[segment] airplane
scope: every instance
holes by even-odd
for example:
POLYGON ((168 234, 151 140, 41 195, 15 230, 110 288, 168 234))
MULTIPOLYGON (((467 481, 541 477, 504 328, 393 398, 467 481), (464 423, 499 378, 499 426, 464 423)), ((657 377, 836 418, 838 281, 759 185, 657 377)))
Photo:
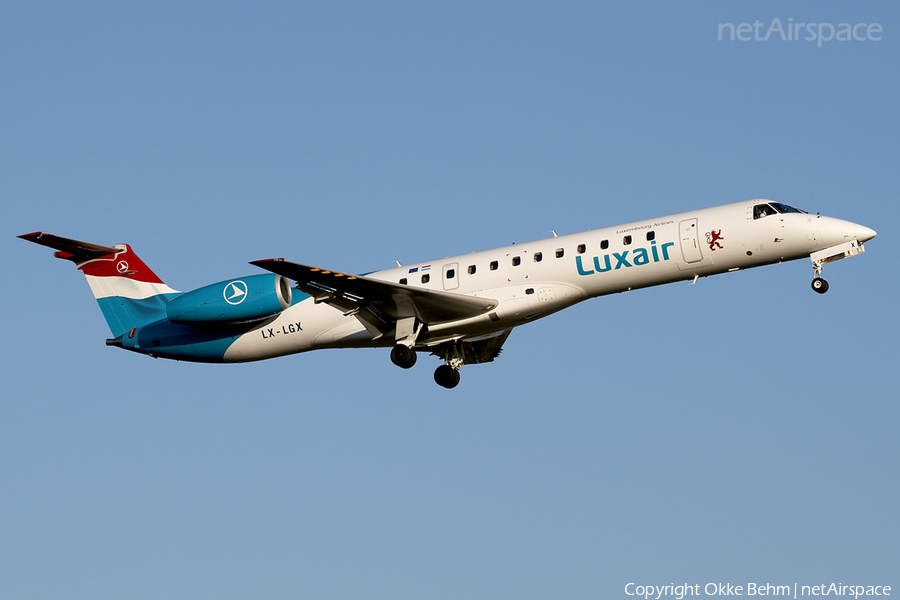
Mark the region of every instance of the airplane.
POLYGON ((494 361, 514 328, 595 297, 718 274, 809 257, 814 270, 812 289, 823 295, 829 288, 822 276, 824 264, 865 252, 864 243, 877 235, 872 229, 852 222, 806 212, 782 203, 757 199, 560 236, 483 251, 357 275, 288 261, 280 257, 250 262, 266 272, 214 283, 183 294, 169 287, 125 244, 101 245, 35 232, 18 237, 56 250, 55 257, 73 261, 86 278, 113 334, 106 344, 154 357, 197 362, 224 363, 253 361, 324 348, 390 347, 390 361, 406 370, 414 365, 419 352, 430 352, 444 361, 434 372, 435 383, 449 389, 458 386, 461 366, 494 361))

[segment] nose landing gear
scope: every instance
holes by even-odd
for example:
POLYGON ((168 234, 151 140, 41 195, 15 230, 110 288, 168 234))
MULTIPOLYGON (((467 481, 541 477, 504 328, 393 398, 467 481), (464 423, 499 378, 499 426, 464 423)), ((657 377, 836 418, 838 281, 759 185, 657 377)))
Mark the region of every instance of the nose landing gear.
POLYGON ((814 291, 820 294, 826 293, 829 287, 828 282, 821 277, 824 263, 828 261, 813 254, 811 256, 813 268, 814 268, 815 276, 811 283, 811 286, 814 291))
POLYGON ((836 246, 813 252, 810 256, 815 273, 815 277, 811 284, 812 289, 821 295, 828 291, 828 283, 821 277, 824 264, 862 253, 865 251, 864 245, 855 239, 836 246))

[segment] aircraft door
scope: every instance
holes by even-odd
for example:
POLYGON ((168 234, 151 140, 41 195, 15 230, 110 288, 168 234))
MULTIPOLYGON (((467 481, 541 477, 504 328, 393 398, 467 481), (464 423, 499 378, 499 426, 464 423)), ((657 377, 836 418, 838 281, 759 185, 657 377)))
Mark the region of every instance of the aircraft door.
POLYGON ((443 266, 443 271, 442 275, 443 287, 446 290, 453 290, 459 288, 459 272, 458 263, 451 263, 443 266))
POLYGON ((683 258, 686 263, 694 263, 703 260, 700 248, 698 233, 698 219, 694 218, 681 221, 679 225, 680 241, 683 258))

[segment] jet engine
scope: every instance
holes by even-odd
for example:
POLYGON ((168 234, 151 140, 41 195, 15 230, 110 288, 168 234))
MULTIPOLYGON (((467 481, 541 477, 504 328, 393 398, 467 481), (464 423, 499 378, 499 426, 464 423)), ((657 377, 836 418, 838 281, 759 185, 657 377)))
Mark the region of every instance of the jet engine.
POLYGON ((292 292, 289 280, 278 274, 261 274, 237 279, 229 280, 206 286, 183 294, 169 301, 165 308, 169 322, 201 326, 244 323, 271 317, 289 307, 292 300, 292 292))

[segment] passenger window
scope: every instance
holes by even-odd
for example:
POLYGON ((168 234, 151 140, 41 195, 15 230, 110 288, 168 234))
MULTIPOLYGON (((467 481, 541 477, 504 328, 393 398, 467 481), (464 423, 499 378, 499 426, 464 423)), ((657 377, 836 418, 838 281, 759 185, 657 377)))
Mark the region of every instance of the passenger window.
POLYGON ((542 260, 542 253, 540 252, 538 252, 534 254, 534 262, 541 262, 542 260))
POLYGON ((600 244, 600 248, 604 250, 608 249, 609 247, 609 241, 607 240, 602 240, 600 244))
POLYGON ((455 276, 455 269, 448 269, 446 272, 446 278, 449 279, 453 279, 455 276))
POLYGON ((628 235, 623 238, 623 244, 626 245, 626 246, 631 244, 632 242, 632 236, 628 235))
POLYGON ((497 270, 499 265, 498 262, 499 261, 493 261, 490 263, 490 267, 489 267, 491 271, 497 270))
POLYGON ((580 254, 584 254, 586 250, 586 248, 585 244, 579 244, 577 247, 577 253, 580 254))
POLYGON ((476 266, 474 265, 470 265, 468 268, 468 274, 475 274, 476 270, 476 266))
POLYGON ((427 284, 430 280, 430 274, 423 274, 421 277, 421 281, 423 284, 427 284))
POLYGON ((562 258, 564 255, 564 249, 562 248, 558 248, 555 254, 556 258, 562 258))
POLYGON ((646 240, 649 241, 653 241, 655 238, 655 232, 653 231, 649 231, 646 236, 646 240))
POLYGON ((534 294, 534 288, 527 288, 525 291, 526 295, 530 295, 534 294))
POLYGON ((399 280, 399 284, 403 285, 407 285, 407 278, 402 278, 399 280))
POLYGON ((512 265, 515 266, 519 266, 521 262, 521 258, 518 256, 516 256, 512 258, 512 265))

